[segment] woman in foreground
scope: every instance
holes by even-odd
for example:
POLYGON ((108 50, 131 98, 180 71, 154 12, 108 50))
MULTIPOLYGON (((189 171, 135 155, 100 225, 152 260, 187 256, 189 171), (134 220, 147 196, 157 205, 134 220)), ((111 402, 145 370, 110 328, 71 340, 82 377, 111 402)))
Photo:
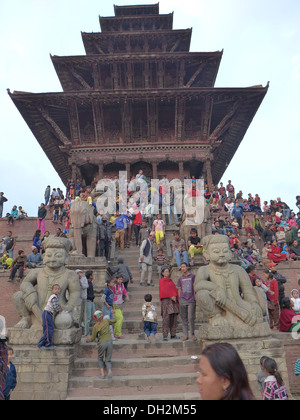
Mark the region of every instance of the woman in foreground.
POLYGON ((231 344, 225 343, 215 343, 208 346, 203 350, 199 365, 200 374, 196 381, 199 386, 199 392, 203 400, 255 400, 254 396, 249 385, 248 376, 244 365, 240 357, 235 349, 231 344))

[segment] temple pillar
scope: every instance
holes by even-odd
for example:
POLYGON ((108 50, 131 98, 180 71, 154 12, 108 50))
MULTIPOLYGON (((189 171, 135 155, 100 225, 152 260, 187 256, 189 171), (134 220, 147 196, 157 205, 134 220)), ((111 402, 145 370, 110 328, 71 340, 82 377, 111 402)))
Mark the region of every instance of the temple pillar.
POLYGON ((210 189, 213 185, 213 182, 211 170, 211 163, 210 159, 206 159, 205 163, 204 164, 204 169, 206 176, 206 182, 210 189))
POLYGON ((153 179, 158 179, 158 174, 157 170, 158 164, 155 160, 155 162, 152 162, 152 173, 153 179))
POLYGON ((183 183, 184 181, 184 165, 183 161, 179 161, 178 163, 179 171, 179 178, 183 183))
POLYGON ((104 166, 102 162, 98 164, 98 172, 99 180, 103 179, 103 176, 104 166))
POLYGON ((72 163, 72 178, 74 182, 76 182, 77 176, 77 165, 74 163, 72 163))
POLYGON ((127 179, 129 183, 131 175, 130 168, 130 163, 128 162, 126 162, 125 167, 126 165, 127 179))

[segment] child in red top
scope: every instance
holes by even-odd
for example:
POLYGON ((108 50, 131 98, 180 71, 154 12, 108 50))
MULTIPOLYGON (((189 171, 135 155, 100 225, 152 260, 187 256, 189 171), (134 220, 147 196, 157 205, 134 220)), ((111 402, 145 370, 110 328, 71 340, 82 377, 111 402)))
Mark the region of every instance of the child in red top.
POLYGON ((63 233, 68 235, 69 233, 70 223, 69 218, 70 217, 66 216, 64 227, 63 233))

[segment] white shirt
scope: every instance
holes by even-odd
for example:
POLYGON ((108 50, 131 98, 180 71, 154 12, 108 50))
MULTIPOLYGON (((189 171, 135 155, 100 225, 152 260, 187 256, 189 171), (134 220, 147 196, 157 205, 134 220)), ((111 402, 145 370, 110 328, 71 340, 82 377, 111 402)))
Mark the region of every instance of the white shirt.
POLYGON ((83 276, 78 280, 80 281, 81 293, 80 295, 81 299, 87 299, 87 292, 88 286, 89 288, 88 282, 85 276, 83 276))

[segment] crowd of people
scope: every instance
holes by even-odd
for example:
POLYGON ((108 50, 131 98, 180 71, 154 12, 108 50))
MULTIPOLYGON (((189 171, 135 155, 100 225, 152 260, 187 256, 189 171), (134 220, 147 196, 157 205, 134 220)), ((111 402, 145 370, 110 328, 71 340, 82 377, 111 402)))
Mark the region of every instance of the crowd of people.
MULTIPOLYGON (((132 176, 126 186, 128 206, 120 209, 117 198, 117 211, 112 215, 98 209, 95 201, 95 190, 98 181, 95 177, 90 186, 85 186, 81 179, 68 179, 65 193, 59 188, 52 188, 48 185, 44 194, 45 201, 38 208, 37 229, 33 237, 32 251, 27 257, 23 250, 18 250, 18 255, 13 258, 13 251, 15 247, 15 241, 10 230, 0 243, 0 262, 3 267, 11 270, 9 281, 13 281, 16 272, 21 280, 25 268, 34 268, 41 265, 42 243, 49 234, 45 226, 46 216, 50 213, 53 223, 63 225, 56 228, 56 236, 68 237, 70 228, 70 208, 74 200, 85 200, 93 207, 98 226, 97 245, 97 255, 105 257, 110 265, 110 249, 114 234, 116 245, 122 250, 132 245, 132 235, 136 247, 139 248, 139 265, 141 273, 140 284, 145 285, 153 285, 152 274, 152 267, 155 262, 159 276, 164 268, 169 267, 171 261, 166 255, 166 243, 165 236, 166 226, 175 224, 178 229, 174 232, 171 247, 175 262, 180 271, 182 262, 188 267, 193 267, 197 253, 202 256, 204 251, 198 229, 192 228, 187 239, 180 236, 180 226, 184 217, 184 209, 179 215, 176 209, 176 204, 174 188, 169 191, 167 183, 162 182, 156 192, 141 169, 136 176, 132 176), (163 204, 167 203, 168 214, 152 213, 151 194, 158 193, 158 209, 161 210, 163 204), (132 198, 136 190, 140 191, 138 200, 132 198), (143 206, 143 198, 147 197, 148 206, 143 206)), ((237 192, 230 179, 225 187, 222 183, 209 188, 206 184, 203 191, 198 191, 196 181, 192 178, 192 184, 186 195, 191 197, 203 195, 210 209, 212 234, 228 235, 233 255, 250 274, 257 268, 264 268, 269 271, 282 261, 293 261, 300 258, 300 211, 296 215, 281 198, 262 203, 258 193, 253 197, 250 192, 245 199, 241 190, 237 192)), ((121 187, 122 178, 113 177, 109 180, 114 183, 118 192, 121 187)), ((300 210, 300 196, 296 196, 296 206, 300 210)), ((269 279, 259 278, 264 288, 269 279)), ((278 327, 278 315, 276 321, 274 327, 278 327)), ((6 199, 1 192, 2 202, 6 199)), ((280 288, 284 288, 282 278, 280 288)))
MULTIPOLYGON (((162 182, 157 191, 159 211, 165 203, 168 209, 167 216, 153 210, 151 199, 153 188, 141 169, 136 176, 131 178, 127 186, 128 207, 121 208, 117 199, 117 210, 113 215, 98 210, 95 200, 96 178, 90 186, 85 187, 80 179, 68 181, 65 196, 61 189, 47 186, 44 196, 45 200, 38 208, 37 229, 33 236, 31 253, 27 256, 22 249, 14 255, 16 240, 10 230, 0 242, 0 261, 2 268, 10 270, 9 282, 13 281, 16 273, 20 282, 23 277, 25 268, 31 269, 42 265, 43 241, 51 234, 46 229, 45 219, 50 212, 53 224, 62 224, 56 230, 56 237, 68 237, 70 228, 70 209, 74 200, 86 200, 93 208, 98 227, 97 242, 97 255, 106 258, 112 278, 107 284, 103 297, 102 309, 95 311, 92 270, 84 273, 80 269, 76 270, 81 289, 81 296, 84 302, 84 319, 82 327, 87 340, 92 342, 98 337, 98 349, 101 379, 112 378, 111 361, 113 340, 122 338, 123 310, 123 301, 129 301, 128 285, 133 279, 129 268, 121 256, 116 267, 110 264, 110 247, 114 236, 117 245, 121 251, 130 246, 138 247, 138 263, 141 275, 139 283, 143 286, 154 286, 152 268, 155 263, 160 280, 158 285, 161 310, 163 340, 178 339, 176 330, 178 315, 182 318, 183 340, 197 340, 195 333, 196 302, 194 288, 195 275, 189 269, 195 265, 195 259, 198 253, 206 264, 203 254, 204 249, 197 228, 192 228, 187 239, 181 238, 180 228, 185 212, 177 213, 173 187, 168 198, 168 186, 162 182), (171 246, 174 262, 181 274, 176 285, 170 277, 170 260, 166 255, 166 229, 167 225, 176 225, 171 246), (134 200, 134 192, 138 189, 141 193, 138 200, 134 200), (90 336, 90 325, 94 319, 95 324, 90 336)), ((247 271, 253 286, 258 288, 266 301, 266 319, 273 330, 292 331, 296 324, 294 320, 300 309, 299 289, 292 289, 290 298, 285 296, 286 278, 276 270, 281 261, 293 261, 300 258, 300 211, 296 214, 280 198, 262 203, 258 194, 244 198, 242 191, 236 192, 230 180, 225 188, 222 184, 209 188, 206 184, 203 192, 197 189, 196 182, 192 179, 192 185, 185 195, 192 198, 202 194, 210 210, 212 235, 228 235, 233 255, 247 271), (257 274, 257 268, 264 269, 262 277, 257 274)), ((141 310, 146 342, 150 343, 156 338, 158 314, 150 293, 146 293, 141 310)), ((51 337, 43 337, 39 345, 44 348, 53 348, 51 337)), ((7 216, 9 225, 17 218, 12 213, 7 216)), ((112 181, 119 190, 121 181, 116 177, 112 181)), ((300 195, 295 206, 300 210, 300 195)), ((2 202, 5 196, 1 193, 2 202)))

